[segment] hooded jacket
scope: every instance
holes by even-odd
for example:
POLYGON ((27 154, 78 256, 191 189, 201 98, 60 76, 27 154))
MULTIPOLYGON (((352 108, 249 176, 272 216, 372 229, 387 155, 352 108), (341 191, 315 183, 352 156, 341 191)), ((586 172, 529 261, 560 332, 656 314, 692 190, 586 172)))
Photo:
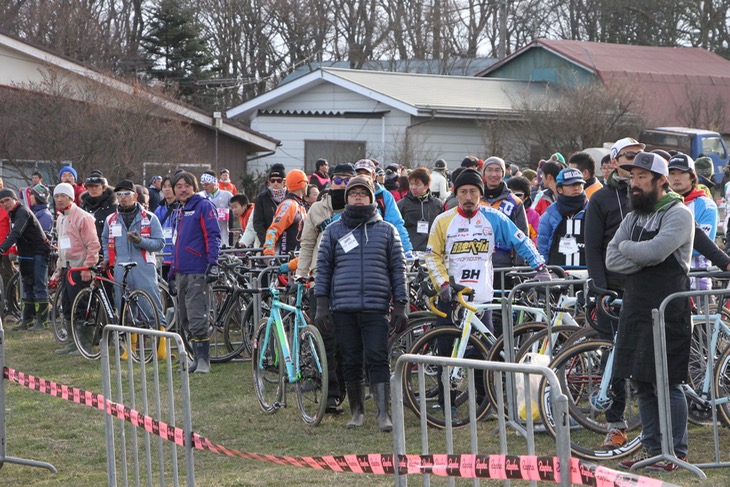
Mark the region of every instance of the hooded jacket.
POLYGON ((195 193, 178 212, 175 229, 173 233, 174 248, 172 258, 170 271, 173 275, 177 273, 186 274, 205 274, 208 264, 217 264, 220 250, 220 231, 217 218, 217 210, 211 201, 195 193))
POLYGON ((95 220, 95 226, 98 238, 101 245, 101 237, 105 221, 108 216, 117 211, 118 206, 117 202, 116 195, 111 187, 106 187, 100 196, 92 198, 87 191, 81 195, 81 203, 80 208, 85 211, 92 214, 95 220))
POLYGON ((69 207, 59 213, 56 223, 56 227, 58 238, 58 251, 59 255, 57 273, 68 263, 69 267, 91 266, 97 264, 101 247, 100 240, 96 233, 94 216, 80 208, 73 202, 69 207))
POLYGON ((337 312, 355 312, 388 313, 391 299, 396 302, 408 302, 406 286, 405 259, 398 232, 392 224, 383 221, 375 205, 369 205, 365 207, 357 207, 363 215, 359 218, 351 218, 349 205, 337 221, 329 225, 324 231, 318 253, 315 293, 317 297, 324 296, 329 297, 331 310, 337 312), (358 246, 345 250, 344 239, 351 234, 358 246))
POLYGON ((4 253, 8 251, 13 244, 17 245, 18 255, 21 257, 32 257, 36 255, 48 255, 50 252, 50 247, 46 235, 32 211, 19 202, 16 205, 9 213, 12 224, 12 228, 7 237, 0 246, 0 253, 4 253))

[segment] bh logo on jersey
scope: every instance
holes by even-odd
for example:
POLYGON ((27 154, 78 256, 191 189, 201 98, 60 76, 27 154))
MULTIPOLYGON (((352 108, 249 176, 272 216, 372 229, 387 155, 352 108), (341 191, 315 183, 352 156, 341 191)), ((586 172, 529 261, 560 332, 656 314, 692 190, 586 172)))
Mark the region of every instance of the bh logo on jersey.
POLYGON ((478 282, 481 270, 475 269, 463 269, 461 278, 459 282, 478 282))

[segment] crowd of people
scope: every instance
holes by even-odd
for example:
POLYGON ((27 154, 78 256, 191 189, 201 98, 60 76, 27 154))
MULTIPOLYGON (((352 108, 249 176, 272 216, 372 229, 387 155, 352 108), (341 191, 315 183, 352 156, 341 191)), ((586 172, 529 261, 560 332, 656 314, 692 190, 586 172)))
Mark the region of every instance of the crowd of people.
MULTIPOLYGON (((566 157, 556 152, 532 168, 509 164, 500 157, 467 156, 452 170, 443 158, 426 167, 411 168, 364 159, 352 163, 317 160, 313 174, 273 163, 259 194, 249 196, 235 187, 228 170, 204 172, 199 176, 180 170, 171 175, 151 177, 145 187, 125 178, 111 187, 101 171, 92 171, 81 184, 73 167, 63 167, 52 195, 55 218, 47 209, 51 193, 36 173, 21 197, 0 185, 0 247, 3 275, 8 271, 7 253, 15 247, 23 284, 22 317, 15 330, 43 330, 48 319, 48 264, 53 232, 60 257, 50 285, 68 279, 63 269, 101 264, 120 275, 119 262, 137 262, 129 276, 132 287, 147 290, 159 304, 158 278, 167 280, 171 294, 178 296, 179 319, 192 338, 194 352, 193 373, 209 373, 209 286, 219 278, 218 256, 223 247, 262 248, 263 255, 299 254, 281 266, 280 271, 316 278, 310 292, 310 314, 324 339, 329 369, 328 413, 339 414, 338 398, 345 389, 351 412, 348 429, 364 425, 366 380, 376 407, 376 421, 380 431, 390 431, 388 329, 405 329, 408 309, 406 262, 416 254, 421 255, 439 295, 438 307, 447 314, 437 325, 450 325, 454 283, 473 287, 475 302, 491 302, 494 292, 494 269, 530 265, 539 280, 551 280, 548 265, 586 273, 601 288, 613 290, 624 298, 618 324, 599 312, 598 325, 608 339, 616 338, 613 392, 615 400, 606 414, 610 431, 601 447, 609 451, 626 443, 624 382, 630 380, 639 400, 645 452, 639 459, 660 453, 651 310, 672 292, 708 288, 708 280, 689 280, 689 268, 712 263, 723 269, 730 269, 730 257, 715 245, 719 213, 712 196, 712 165, 681 153, 647 152, 641 142, 627 136, 615 142, 608 155, 598 162, 584 151, 566 157)), ((690 303, 677 299, 666 324, 674 449, 679 458, 687 457, 687 406, 680 384, 687 379, 690 335, 690 303)), ((91 274, 84 269, 72 282, 64 282, 63 311, 69 317, 74 296, 90 282, 91 274)), ((72 340, 58 354, 79 354, 72 340)), ((652 468, 673 471, 674 464, 661 462, 652 468)), ((482 321, 494 330, 489 313, 482 321)), ((620 464, 629 469, 638 459, 620 464)))

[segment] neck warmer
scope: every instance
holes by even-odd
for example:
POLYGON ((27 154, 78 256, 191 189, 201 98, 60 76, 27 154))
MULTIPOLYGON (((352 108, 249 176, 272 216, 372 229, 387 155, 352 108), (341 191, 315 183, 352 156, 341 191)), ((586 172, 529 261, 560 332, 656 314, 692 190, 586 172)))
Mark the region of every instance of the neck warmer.
POLYGON ((331 197, 331 201, 332 207, 334 211, 338 211, 344 209, 346 204, 345 199, 345 189, 333 189, 329 191, 331 197))
POLYGON ((269 190, 272 196, 272 197, 277 204, 281 203, 285 198, 287 193, 287 189, 286 188, 276 189, 269 187, 269 190))
POLYGON ((372 204, 368 205, 359 206, 351 205, 346 205, 342 216, 343 222, 349 227, 353 228, 359 225, 367 223, 373 220, 377 220, 380 216, 376 204, 372 204))
POLYGON ((116 196, 111 188, 106 188, 102 193, 102 194, 96 197, 91 197, 87 191, 83 199, 83 204, 86 211, 93 212, 102 207, 106 205, 110 205, 116 203, 116 196))
POLYGON ((556 203, 559 214, 564 217, 575 214, 576 213, 583 209, 587 200, 585 192, 583 192, 576 196, 568 196, 561 194, 558 195, 556 203))
POLYGON ((488 200, 492 200, 498 196, 503 192, 506 184, 502 181, 497 187, 490 189, 485 186, 484 191, 484 197, 488 200))
POLYGON ((683 195, 685 203, 689 203, 695 199, 700 198, 698 197, 706 196, 705 192, 697 188, 693 188, 693 189, 684 195, 683 195))
POLYGON ((662 211, 668 208, 670 204, 676 200, 683 201, 682 196, 670 190, 666 194, 659 199, 655 205, 655 211, 662 211))
POLYGON ((128 208, 124 208, 121 206, 118 207, 119 214, 120 214, 124 222, 126 227, 129 229, 132 222, 139 211, 139 204, 134 204, 128 208))

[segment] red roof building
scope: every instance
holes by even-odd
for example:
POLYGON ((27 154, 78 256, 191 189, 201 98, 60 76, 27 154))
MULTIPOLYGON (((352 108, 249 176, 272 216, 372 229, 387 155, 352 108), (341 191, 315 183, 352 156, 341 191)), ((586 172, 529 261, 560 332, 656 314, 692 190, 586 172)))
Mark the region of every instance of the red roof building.
POLYGON ((598 81, 615 92, 638 96, 641 100, 634 110, 643 117, 648 126, 705 124, 700 127, 730 134, 730 61, 701 48, 679 48, 627 45, 580 41, 539 39, 533 42, 481 72, 476 76, 548 82, 569 86, 598 81))

